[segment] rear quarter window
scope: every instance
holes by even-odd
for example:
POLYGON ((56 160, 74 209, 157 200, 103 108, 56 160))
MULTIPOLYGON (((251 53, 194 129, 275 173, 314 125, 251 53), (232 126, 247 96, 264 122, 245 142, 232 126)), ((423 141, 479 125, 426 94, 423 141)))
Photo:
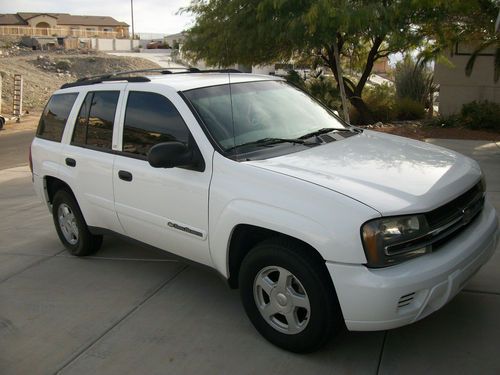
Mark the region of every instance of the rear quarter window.
POLYGON ((69 93, 67 94, 57 94, 52 96, 46 106, 41 116, 37 131, 36 136, 43 139, 59 142, 61 141, 65 126, 74 103, 79 93, 69 93))

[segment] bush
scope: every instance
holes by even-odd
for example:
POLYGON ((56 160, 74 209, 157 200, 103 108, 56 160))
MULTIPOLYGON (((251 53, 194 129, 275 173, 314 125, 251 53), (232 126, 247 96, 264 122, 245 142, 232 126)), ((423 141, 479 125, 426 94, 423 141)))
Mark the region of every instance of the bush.
POLYGON ((432 72, 425 66, 416 63, 411 57, 407 56, 403 61, 399 62, 396 66, 394 76, 395 80, 396 96, 399 99, 407 98, 426 106, 430 105, 430 98, 435 89, 432 72))
POLYGON ((425 108, 423 104, 408 98, 403 98, 401 99, 397 99, 394 106, 393 111, 395 118, 399 120, 415 120, 424 118, 425 114, 425 108))
POLYGON ((341 108, 341 100, 339 91, 337 87, 336 81, 330 77, 320 76, 317 78, 311 78, 306 81, 305 86, 305 90, 328 107, 334 110, 337 110, 341 108))
POLYGON ((463 125, 472 129, 491 129, 500 130, 500 104, 487 101, 475 101, 463 105, 460 114, 463 125))
POLYGON ((57 61, 55 66, 56 68, 57 69, 66 71, 70 69, 71 67, 71 62, 68 60, 61 60, 57 61))
POLYGON ((454 114, 453 115, 447 116, 439 116, 431 119, 425 123, 425 125, 435 127, 448 128, 459 127, 461 126, 463 122, 460 114, 454 114))
POLYGON ((298 72, 294 70, 289 70, 287 73, 287 75, 285 77, 286 80, 296 86, 301 87, 299 88, 304 88, 305 84, 305 83, 304 79, 300 76, 298 72))
MULTIPOLYGON (((363 97, 364 101, 372 113, 375 121, 380 121, 385 122, 393 120, 393 109, 395 97, 395 92, 394 87, 384 83, 384 84, 373 86, 367 86, 364 90, 363 97)), ((356 119, 357 113, 354 114, 356 119)))

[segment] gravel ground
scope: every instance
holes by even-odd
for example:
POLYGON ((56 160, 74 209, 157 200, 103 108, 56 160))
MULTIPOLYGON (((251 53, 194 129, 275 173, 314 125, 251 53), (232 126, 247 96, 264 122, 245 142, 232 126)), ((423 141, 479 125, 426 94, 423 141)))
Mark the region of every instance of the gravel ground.
POLYGON ((30 112, 41 112, 49 96, 64 83, 74 81, 78 78, 91 75, 96 75, 114 71, 158 68, 158 65, 148 60, 140 58, 122 57, 113 56, 102 53, 83 51, 45 52, 23 50, 21 54, 16 56, 5 56, 4 52, 0 58, 0 71, 3 78, 2 101, 2 113, 9 115, 12 113, 13 74, 22 74, 24 83, 23 90, 23 110, 30 112), (58 69, 61 65, 64 69, 58 69))
POLYGON ((443 139, 485 140, 498 142, 500 139, 500 132, 481 130, 473 130, 465 128, 442 128, 423 125, 417 121, 408 121, 389 124, 366 126, 372 130, 379 131, 410 138, 421 140, 430 138, 443 139))

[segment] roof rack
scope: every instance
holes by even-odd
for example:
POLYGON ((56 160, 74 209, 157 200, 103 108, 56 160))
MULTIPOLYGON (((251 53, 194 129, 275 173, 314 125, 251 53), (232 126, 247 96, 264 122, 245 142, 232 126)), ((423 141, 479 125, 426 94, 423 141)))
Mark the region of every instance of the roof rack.
POLYGON ((224 69, 202 70, 193 67, 181 68, 177 68, 158 68, 137 70, 123 71, 108 74, 93 76, 83 77, 74 82, 66 83, 61 86, 61 89, 95 84, 105 82, 121 81, 134 82, 148 82, 151 80, 144 76, 120 77, 123 76, 141 73, 177 74, 198 73, 241 73, 241 71, 234 69, 224 69))

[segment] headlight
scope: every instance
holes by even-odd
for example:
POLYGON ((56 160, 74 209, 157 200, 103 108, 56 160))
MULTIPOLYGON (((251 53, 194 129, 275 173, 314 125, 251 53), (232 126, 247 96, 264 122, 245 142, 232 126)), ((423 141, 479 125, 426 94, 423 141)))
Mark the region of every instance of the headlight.
POLYGON ((429 235, 429 226, 424 215, 410 215, 404 216, 375 219, 364 224, 361 229, 363 244, 369 267, 384 267, 432 251, 430 246, 421 246, 417 245, 429 235))

